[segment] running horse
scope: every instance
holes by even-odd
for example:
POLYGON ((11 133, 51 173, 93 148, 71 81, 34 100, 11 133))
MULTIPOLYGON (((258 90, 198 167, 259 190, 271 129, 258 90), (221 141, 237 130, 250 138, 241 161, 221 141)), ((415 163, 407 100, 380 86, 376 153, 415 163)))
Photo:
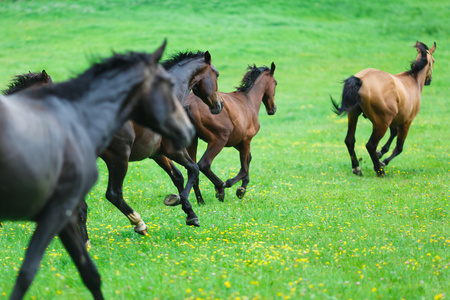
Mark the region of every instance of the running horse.
POLYGON ((53 82, 50 76, 49 76, 44 69, 42 72, 38 72, 34 73, 30 72, 23 74, 14 76, 11 83, 8 85, 7 89, 3 90, 2 93, 4 95, 10 95, 33 86, 40 86, 48 84, 53 82))
POLYGON ((345 141, 351 159, 353 172, 356 175, 362 176, 362 172, 354 150, 355 134, 358 118, 361 113, 373 123, 372 133, 366 146, 373 163, 374 169, 378 177, 385 176, 385 168, 391 160, 402 152, 404 143, 413 120, 420 110, 422 86, 431 84, 434 60, 433 55, 436 48, 436 43, 429 49, 424 43, 416 42, 415 47, 418 52, 416 59, 411 64, 411 70, 394 75, 386 72, 371 68, 363 70, 345 80, 340 107, 331 97, 334 112, 338 115, 348 114, 348 129, 345 141), (377 148, 379 142, 385 134, 390 127, 390 138, 378 153, 377 148), (397 138, 396 146, 390 156, 381 162, 380 158, 389 151, 389 147, 396 136, 397 138))
POLYGON ((29 220, 37 222, 10 298, 22 299, 36 274, 45 251, 54 236, 58 236, 74 262, 84 283, 96 299, 103 299, 100 276, 85 247, 77 226, 78 206, 97 180, 98 174, 96 162, 98 155, 103 152, 118 129, 129 118, 162 134, 173 142, 174 147, 181 148, 189 143, 194 132, 193 128, 173 93, 169 76, 157 63, 161 57, 165 47, 165 43, 153 54, 139 53, 117 54, 92 66, 77 78, 62 83, 27 89, 9 96, 0 96, 0 220, 29 220))
MULTIPOLYGON (((198 218, 188 200, 188 196, 199 173, 198 166, 190 157, 185 149, 174 151, 166 138, 147 128, 141 126, 132 121, 127 121, 116 134, 107 149, 100 156, 106 163, 109 175, 106 198, 126 216, 134 227, 136 233, 147 235, 147 227, 140 214, 130 207, 123 198, 123 183, 127 173, 129 162, 152 158, 168 173, 178 190, 179 195, 172 194, 167 196, 164 203, 171 206, 181 204, 183 210, 186 214, 186 225, 200 226, 198 218), (183 188, 184 180, 183 176, 171 160, 175 161, 187 169, 188 179, 187 184, 183 188)), ((174 90, 179 102, 182 104, 191 90, 202 99, 204 107, 213 114, 218 114, 222 109, 223 103, 218 94, 217 81, 219 74, 217 70, 211 62, 211 56, 209 52, 189 52, 179 52, 160 63, 173 78, 174 90)), ((80 218, 79 223, 83 238, 88 246, 90 244, 86 226, 87 218, 87 205, 85 201, 80 208, 80 218)))
MULTIPOLYGON (((6 89, 2 91, 2 94, 6 96, 34 86, 40 86, 48 84, 53 82, 50 76, 49 76, 44 69, 42 72, 38 72, 34 73, 30 72, 19 75, 15 75, 11 82, 6 89)), ((0 223, 0 227, 2 227, 2 223, 0 223)))
MULTIPOLYGON (((210 114, 197 96, 190 94, 185 103, 185 108, 191 121, 195 127, 197 135, 187 150, 195 162, 199 138, 207 142, 207 149, 198 163, 200 171, 214 184, 218 200, 223 202, 225 195, 224 188, 232 187, 237 182, 242 180, 242 185, 237 189, 236 194, 238 198, 244 198, 249 180, 249 167, 251 159, 250 146, 252 139, 258 132, 260 128, 258 117, 261 104, 264 103, 268 115, 273 115, 276 111, 275 99, 274 99, 277 82, 274 77, 275 65, 272 61, 271 68, 263 67, 249 66, 248 71, 244 76, 240 85, 234 93, 220 93, 224 103, 223 111, 217 115, 210 114), (224 183, 211 169, 212 162, 224 147, 233 147, 239 151, 241 168, 238 174, 224 183)), ((204 204, 197 179, 194 186, 198 204, 204 204)))

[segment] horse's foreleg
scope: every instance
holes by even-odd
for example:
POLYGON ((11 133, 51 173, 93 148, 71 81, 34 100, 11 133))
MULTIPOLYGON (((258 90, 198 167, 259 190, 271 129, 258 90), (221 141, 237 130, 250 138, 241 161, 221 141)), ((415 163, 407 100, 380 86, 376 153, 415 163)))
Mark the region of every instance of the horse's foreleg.
POLYGON ((218 155, 225 145, 225 143, 220 143, 216 141, 209 144, 204 154, 198 163, 198 166, 201 172, 214 184, 216 192, 216 198, 223 203, 225 195, 225 189, 224 191, 225 184, 219 177, 212 172, 211 167, 213 159, 218 155))
MULTIPOLYGON (((198 144, 198 137, 194 137, 192 141, 190 146, 187 147, 187 151, 189 155, 193 162, 195 162, 198 160, 196 159, 198 144)), ((193 187, 196 197, 198 205, 199 204, 203 205, 206 203, 205 202, 201 194, 201 192, 199 186, 199 176, 196 176, 198 177, 194 180, 193 187)))
POLYGON ((187 172, 188 178, 186 185, 183 190, 180 194, 181 202, 183 211, 187 214, 186 224, 189 225, 200 226, 197 216, 193 210, 188 198, 194 184, 198 178, 199 174, 199 168, 195 162, 191 158, 188 153, 186 149, 172 153, 170 153, 169 157, 179 164, 186 168, 187 172))
POLYGON ((139 214, 130 207, 125 201, 123 197, 123 182, 127 172, 128 166, 128 157, 122 157, 110 155, 101 155, 102 159, 106 162, 109 172, 108 185, 106 193, 106 199, 110 202, 120 210, 129 220, 131 224, 135 226, 134 230, 138 233, 144 235, 148 234, 146 225, 139 214))
POLYGON ((249 177, 249 166, 252 158, 250 151, 250 143, 241 146, 236 148, 240 154, 240 158, 241 168, 239 172, 235 177, 230 179, 226 181, 225 186, 227 188, 232 186, 239 181, 242 180, 242 186, 237 189, 236 194, 238 198, 242 199, 245 194, 247 186, 250 180, 249 177))
POLYGON ((78 212, 78 224, 82 239, 85 244, 86 247, 90 247, 90 243, 87 231, 87 214, 88 206, 85 200, 84 198, 80 204, 78 212))
POLYGON ((351 159, 352 167, 353 174, 360 176, 362 176, 361 167, 360 169, 358 158, 357 160, 356 154, 354 149, 355 143, 355 135, 358 118, 361 112, 361 108, 358 108, 353 111, 349 112, 348 113, 348 129, 347 134, 345 139, 345 143, 346 145, 351 159))
POLYGON ((41 260, 46 249, 52 240, 66 225, 71 214, 76 213, 67 208, 67 201, 62 201, 58 199, 60 201, 55 201, 48 206, 48 209, 39 216, 38 223, 26 251, 25 257, 16 280, 16 282, 12 293, 9 299, 23 299, 24 296, 35 276, 39 268, 41 260))
POLYGON ((393 140, 397 135, 398 129, 397 131, 397 127, 390 127, 390 136, 388 140, 385 145, 381 148, 381 151, 377 152, 379 160, 384 154, 388 152, 391 144, 393 140))
MULTIPOLYGON (((180 171, 173 163, 170 159, 163 155, 157 156, 152 158, 169 176, 177 189, 179 194, 183 191, 184 183, 184 177, 180 171)), ((164 204, 168 206, 175 206, 180 204, 181 202, 180 196, 176 194, 169 194, 164 200, 164 204)))
POLYGON ((378 177, 386 175, 385 174, 384 167, 385 167, 384 163, 381 163, 378 157, 376 150, 379 142, 386 132, 389 126, 385 125, 379 125, 373 124, 373 130, 370 138, 366 145, 366 148, 372 160, 374 167, 375 172, 376 172, 378 177))
POLYGON ((96 299, 104 299, 100 289, 101 283, 100 276, 96 267, 92 261, 84 245, 76 226, 76 221, 72 218, 59 234, 61 241, 71 257, 75 264, 85 285, 91 292, 95 300, 96 299))
POLYGON ((409 131, 409 130, 411 123, 408 123, 398 127, 398 131, 396 147, 395 147, 391 156, 384 160, 383 163, 386 165, 388 165, 390 161, 402 152, 403 148, 404 142, 409 131))

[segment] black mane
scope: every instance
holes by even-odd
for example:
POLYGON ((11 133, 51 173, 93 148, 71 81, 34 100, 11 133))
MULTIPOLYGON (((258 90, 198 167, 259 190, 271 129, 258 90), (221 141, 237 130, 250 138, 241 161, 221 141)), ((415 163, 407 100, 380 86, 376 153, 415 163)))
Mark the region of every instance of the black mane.
POLYGON ((13 76, 15 77, 11 80, 12 82, 8 85, 7 89, 3 90, 2 93, 4 95, 9 95, 25 89, 29 87, 38 83, 42 83, 47 82, 48 78, 47 76, 48 76, 45 72, 41 72, 33 73, 29 71, 29 73, 13 76))
POLYGON ((249 65, 247 69, 248 71, 244 76, 239 86, 238 88, 237 86, 237 91, 246 92, 251 88, 256 80, 263 72, 271 70, 269 68, 265 66, 257 68, 255 64, 253 67, 249 65))
POLYGON ((417 42, 415 46, 420 52, 420 57, 416 60, 411 63, 411 68, 408 72, 411 74, 416 74, 426 66, 428 65, 427 55, 428 47, 424 44, 420 42, 417 42))
POLYGON ((165 70, 169 70, 170 69, 177 64, 185 60, 189 59, 193 59, 197 58, 204 57, 205 53, 201 51, 194 52, 188 51, 184 52, 179 52, 174 54, 168 59, 160 63, 164 68, 165 70))
POLYGON ((111 57, 100 59, 100 61, 95 63, 87 70, 77 77, 55 85, 45 86, 39 90, 41 93, 50 94, 54 94, 66 99, 71 100, 79 99, 87 91, 94 80, 96 78, 100 75, 114 70, 114 75, 123 71, 141 62, 148 63, 150 58, 150 54, 135 52, 129 52, 124 54, 120 54, 114 53, 111 57))

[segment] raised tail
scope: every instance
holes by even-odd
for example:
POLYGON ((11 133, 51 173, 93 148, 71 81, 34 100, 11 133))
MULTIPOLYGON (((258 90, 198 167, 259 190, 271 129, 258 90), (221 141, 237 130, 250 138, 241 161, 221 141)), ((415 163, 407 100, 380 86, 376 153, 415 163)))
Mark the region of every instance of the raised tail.
POLYGON ((361 87, 363 82, 359 77, 351 76, 344 81, 344 85, 342 97, 342 101, 340 105, 330 96, 331 101, 333 106, 332 111, 338 115, 346 114, 347 112, 351 111, 361 104, 361 98, 359 94, 359 90, 361 87))

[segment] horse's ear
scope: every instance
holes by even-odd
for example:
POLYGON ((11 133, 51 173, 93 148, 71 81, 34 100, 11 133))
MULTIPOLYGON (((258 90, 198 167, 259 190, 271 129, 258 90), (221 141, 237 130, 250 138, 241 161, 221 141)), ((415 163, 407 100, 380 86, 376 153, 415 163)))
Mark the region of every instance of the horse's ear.
POLYGON ((164 51, 167 43, 167 40, 165 39, 162 45, 151 55, 151 59, 156 63, 159 62, 162 57, 164 51))
POLYGON ((46 72, 45 70, 41 70, 43 71, 41 72, 43 76, 47 77, 48 79, 49 76, 46 72))
POLYGON ((421 52, 420 48, 419 48, 422 43, 418 41, 416 41, 416 44, 414 46, 419 54, 420 52, 421 54, 421 52))
POLYGON ((434 42, 433 46, 432 46, 430 50, 429 48, 429 51, 432 55, 435 51, 436 47, 436 42, 434 42))
POLYGON ((271 64, 270 74, 273 75, 275 70, 275 65, 273 61, 271 64))
POLYGON ((211 64, 211 56, 209 52, 210 51, 206 51, 204 54, 204 59, 206 64, 211 64))

